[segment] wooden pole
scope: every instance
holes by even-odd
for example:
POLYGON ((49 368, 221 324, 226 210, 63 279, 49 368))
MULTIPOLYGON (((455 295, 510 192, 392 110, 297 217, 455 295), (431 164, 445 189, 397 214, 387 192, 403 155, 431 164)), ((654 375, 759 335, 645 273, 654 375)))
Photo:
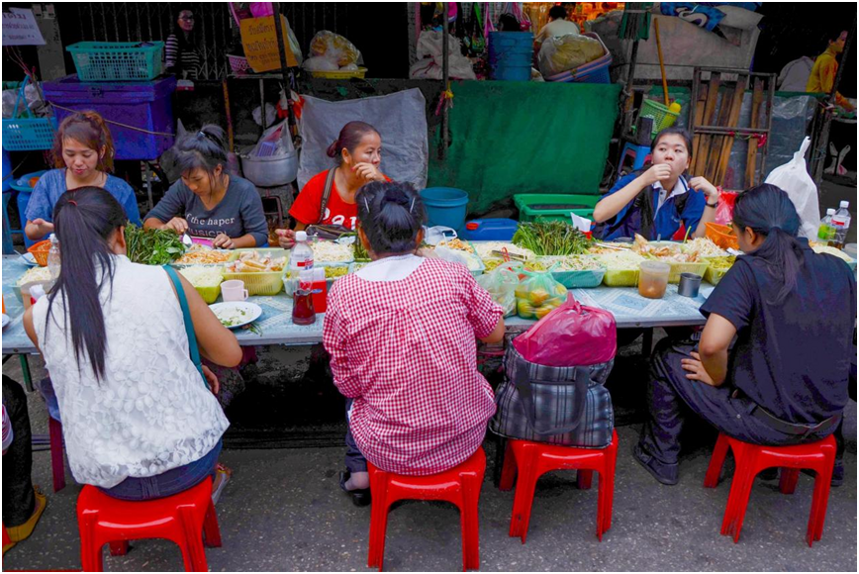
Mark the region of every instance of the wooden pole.
MULTIPOLYGON (((748 141, 748 146, 746 168, 745 181, 746 189, 755 186, 757 147, 759 139, 756 137, 751 137, 748 141)), ((759 78, 755 78, 750 121, 750 129, 758 128, 758 118, 763 100, 763 81, 759 78)))
POLYGON ((222 86, 224 98, 227 124, 227 131, 229 147, 229 152, 234 153, 234 129, 231 112, 231 107, 227 79, 225 78, 222 82, 222 86))
MULTIPOLYGON (((442 26, 443 30, 442 36, 443 46, 443 91, 447 91, 450 80, 449 75, 449 24, 448 17, 449 3, 444 3, 444 7, 443 22, 442 26)), ((441 148, 438 153, 441 160, 445 159, 447 149, 449 145, 449 107, 445 101, 442 105, 442 135, 441 148)), ((446 98, 444 92, 441 97, 446 98)))
MULTIPOLYGON (((712 126, 716 108, 721 79, 721 75, 712 71, 707 90, 707 96, 701 126, 712 126)), ((707 161, 710 148, 712 136, 706 134, 702 134, 695 155, 695 171, 701 176, 706 169, 707 161)))
POLYGON ((658 17, 654 19, 655 34, 656 38, 658 55, 660 67, 664 96, 664 105, 669 107, 669 100, 667 82, 665 70, 659 30, 659 21, 658 17))
MULTIPOLYGON (((737 82, 727 123, 728 127, 736 128, 738 124, 744 96, 749 80, 749 76, 741 75, 737 77, 737 82)), ((718 160, 717 169, 714 175, 714 179, 717 185, 721 185, 726 176, 731 152, 735 140, 735 136, 729 135, 724 137, 718 160)))
MULTIPOLYGON (((291 86, 290 75, 283 36, 283 29, 281 21, 280 2, 273 2, 272 5, 274 14, 275 32, 276 32, 284 89, 289 90, 291 86)), ((295 118, 293 112, 292 105, 287 105, 288 121, 288 125, 290 129, 290 136, 294 135, 295 118)), ((266 117, 264 105, 261 110, 262 118, 266 117)))

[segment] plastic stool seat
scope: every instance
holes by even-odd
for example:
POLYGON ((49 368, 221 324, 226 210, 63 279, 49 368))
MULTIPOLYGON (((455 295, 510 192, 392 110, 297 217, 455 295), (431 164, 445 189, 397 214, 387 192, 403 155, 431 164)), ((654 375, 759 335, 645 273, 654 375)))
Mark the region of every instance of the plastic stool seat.
POLYGON ((615 429, 610 446, 603 449, 591 449, 563 446, 520 440, 508 440, 499 489, 504 490, 511 490, 518 469, 518 478, 509 533, 510 537, 520 537, 523 544, 526 542, 536 484, 540 476, 550 471, 559 470, 578 469, 577 480, 580 489, 590 489, 593 471, 599 472, 599 483, 597 517, 597 537, 601 541, 603 534, 611 528, 614 481, 618 441, 618 437, 615 429))
POLYGON ((644 166, 647 161, 651 159, 651 151, 649 146, 645 145, 639 145, 629 142, 625 142, 622 152, 618 168, 618 173, 620 174, 624 166, 624 164, 628 156, 631 156, 633 163, 632 167, 633 171, 640 169, 644 166))
POLYGON ((800 469, 810 469, 816 471, 815 484, 806 538, 809 546, 821 539, 827 508, 832 474, 835 461, 836 445, 832 435, 820 441, 801 445, 783 446, 765 446, 749 444, 720 433, 709 465, 704 484, 708 488, 715 488, 719 481, 721 470, 729 448, 733 451, 736 462, 736 468, 721 529, 721 535, 732 535, 735 543, 739 538, 754 479, 759 472, 768 468, 781 467, 780 491, 785 494, 793 494, 800 469))
POLYGON ((486 456, 481 446, 469 459, 454 468, 438 474, 425 476, 413 476, 399 475, 383 471, 368 462, 372 502, 369 544, 368 567, 377 567, 381 572, 383 564, 388 511, 391 505, 400 500, 432 500, 447 501, 456 505, 460 511, 463 554, 463 570, 479 570, 479 528, 478 503, 486 466, 486 456))
POLYGON ((165 498, 143 501, 125 501, 113 498, 90 485, 84 486, 77 501, 77 511, 81 542, 82 567, 84 571, 103 571, 102 550, 104 544, 109 543, 112 555, 126 554, 128 540, 158 538, 170 540, 180 546, 186 571, 208 571, 203 542, 203 533, 208 547, 221 547, 221 538, 212 498, 212 479, 207 479, 185 491, 165 498))

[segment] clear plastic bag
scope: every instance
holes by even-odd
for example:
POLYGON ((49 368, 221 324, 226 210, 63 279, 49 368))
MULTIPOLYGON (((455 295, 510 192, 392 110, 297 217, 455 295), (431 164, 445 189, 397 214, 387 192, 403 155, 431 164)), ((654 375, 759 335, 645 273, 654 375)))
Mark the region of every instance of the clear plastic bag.
POLYGON ((562 284, 555 280, 550 272, 529 273, 525 272, 528 277, 516 287, 515 292, 517 303, 517 312, 519 317, 527 319, 542 319, 562 304, 568 291, 562 284))
POLYGON ((562 36, 550 38, 543 42, 538 57, 539 68, 544 77, 553 76, 579 67, 602 57, 605 53, 602 44, 598 40, 582 35, 569 34, 562 36))
POLYGON ((523 265, 517 261, 509 264, 504 264, 492 271, 477 278, 478 284, 489 292, 493 300, 504 308, 504 312, 505 316, 511 316, 515 314, 517 310, 517 301, 515 292, 520 282, 519 275, 522 271, 523 265))
POLYGON ((322 30, 317 33, 310 42, 310 57, 321 56, 331 61, 336 63, 339 68, 352 64, 358 64, 362 63, 361 53, 349 40, 342 36, 326 30, 322 30))

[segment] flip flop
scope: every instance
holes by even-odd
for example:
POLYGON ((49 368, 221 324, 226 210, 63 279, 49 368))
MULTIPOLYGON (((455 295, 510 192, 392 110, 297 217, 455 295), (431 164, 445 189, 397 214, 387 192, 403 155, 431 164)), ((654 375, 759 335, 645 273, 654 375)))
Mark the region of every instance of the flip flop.
POLYGON ((346 488, 346 483, 352 475, 349 470, 339 473, 339 480, 340 488, 352 498, 352 503, 359 507, 365 507, 371 503, 371 497, 370 488, 350 490, 346 488))

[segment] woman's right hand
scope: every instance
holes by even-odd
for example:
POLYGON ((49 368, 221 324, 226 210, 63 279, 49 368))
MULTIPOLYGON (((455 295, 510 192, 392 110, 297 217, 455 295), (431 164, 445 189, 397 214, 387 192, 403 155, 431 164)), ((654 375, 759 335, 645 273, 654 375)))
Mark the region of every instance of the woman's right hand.
POLYGON ((667 164, 655 164, 640 176, 647 187, 659 181, 664 181, 669 179, 672 174, 672 168, 667 164))
POLYGON ((48 222, 41 218, 38 218, 30 222, 38 228, 39 235, 43 236, 54 231, 55 228, 53 223, 48 222))
POLYGON ((281 247, 287 249, 291 249, 295 244, 295 231, 287 229, 276 229, 275 232, 278 237, 278 242, 281 247))
POLYGON ((174 217, 165 224, 162 229, 172 230, 181 235, 187 232, 189 226, 186 220, 180 217, 174 217))

